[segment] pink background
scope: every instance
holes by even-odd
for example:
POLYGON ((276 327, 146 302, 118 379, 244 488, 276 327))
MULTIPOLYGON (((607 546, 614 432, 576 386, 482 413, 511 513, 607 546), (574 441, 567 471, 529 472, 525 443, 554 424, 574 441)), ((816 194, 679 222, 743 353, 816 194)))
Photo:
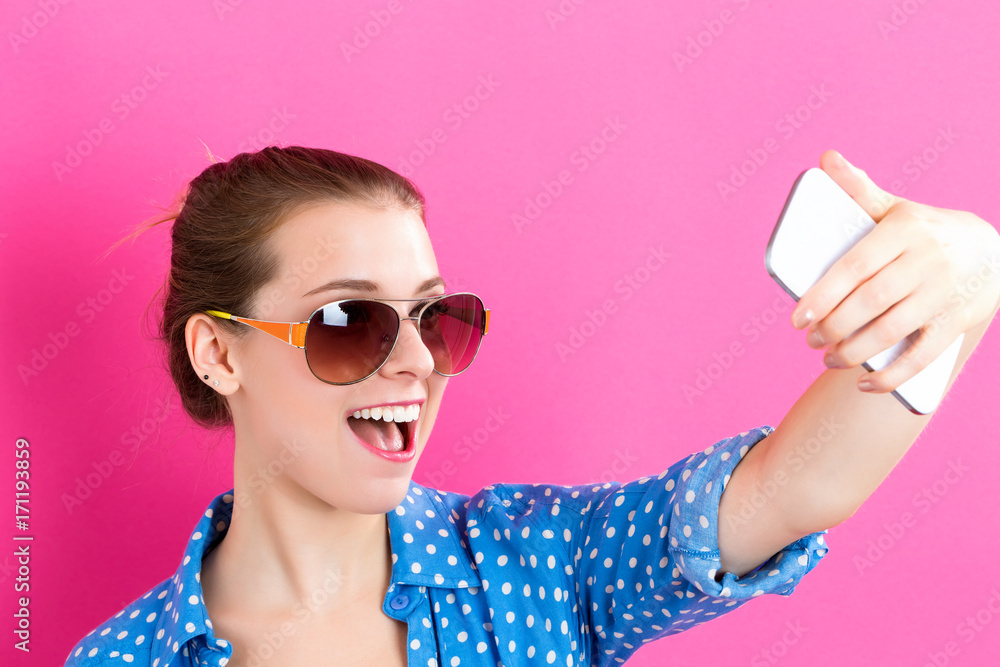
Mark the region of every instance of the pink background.
MULTIPOLYGON (((101 259, 103 252, 207 166, 204 143, 222 159, 271 143, 319 146, 364 156, 408 174, 429 198, 428 223, 443 274, 454 287, 479 292, 493 312, 490 332, 471 371, 451 382, 438 424, 414 477, 426 485, 468 493, 494 481, 575 483, 636 479, 747 428, 777 423, 823 368, 820 356, 788 322, 791 302, 763 269, 764 247, 793 179, 836 147, 883 186, 923 203, 972 211, 997 224, 999 11, 989 3, 848 2, 661 2, 417 3, 240 2, 233 0, 159 3, 8 0, 0 11, 4 135, 0 259, 3 370, 1 501, 12 509, 15 438, 31 440, 32 654, 12 659, 13 519, 0 556, 0 611, 4 664, 59 665, 78 638, 174 571, 192 527, 210 498, 231 486, 232 443, 190 424, 162 367, 159 346, 145 335, 143 314, 166 273, 170 239, 163 227, 101 259), (779 148, 727 197, 716 186, 771 138, 779 148), (62 501, 86 475, 118 455, 124 461, 70 513, 62 501), (573 179, 520 231, 512 220, 565 169, 573 179), (38 374, 22 381, 17 369, 69 326, 76 332, 38 374), (616 309, 564 360, 558 350, 608 298, 616 309), (484 427, 492 409, 510 416, 474 451, 458 444, 484 427), (714 377, 704 395, 686 398, 684 388, 710 369, 714 377), (710 366, 736 341, 744 349, 721 373, 710 366), (670 255, 661 269, 643 273, 651 245, 670 255), (628 275, 645 282, 627 298, 614 288, 628 275), (367 28, 375 36, 351 55, 342 49, 367 28), (118 295, 107 291, 118 271, 128 280, 118 295), (693 58, 679 67, 674 56, 689 48, 693 58), (592 161, 577 151, 594 142, 592 161)), ((999 345, 991 330, 919 442, 863 508, 829 535, 831 553, 788 599, 769 595, 712 623, 643 648, 630 665, 657 665, 712 656, 712 664, 790 665, 923 664, 936 652, 939 664, 980 665, 1000 653, 1000 581, 994 492, 1000 430, 994 418, 999 345), (889 549, 861 573, 857 562, 878 539, 889 549), (909 510, 917 519, 897 540, 886 528, 909 510), (979 612, 981 632, 959 634, 959 625, 979 612), (788 623, 806 630, 793 645, 782 640, 788 623), (944 481, 950 464, 970 468, 953 484, 944 481), (920 505, 916 496, 937 483, 934 505, 920 505), (958 655, 942 655, 948 641, 957 642, 958 655)))

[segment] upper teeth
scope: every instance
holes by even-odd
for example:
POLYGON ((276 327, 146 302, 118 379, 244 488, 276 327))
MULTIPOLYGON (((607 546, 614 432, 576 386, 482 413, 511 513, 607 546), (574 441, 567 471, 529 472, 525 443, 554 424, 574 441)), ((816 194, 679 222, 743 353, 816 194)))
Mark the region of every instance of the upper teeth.
POLYGON ((395 421, 396 423, 413 421, 419 417, 420 404, 413 404, 408 406, 386 406, 360 410, 353 413, 354 418, 382 420, 388 422, 395 421))

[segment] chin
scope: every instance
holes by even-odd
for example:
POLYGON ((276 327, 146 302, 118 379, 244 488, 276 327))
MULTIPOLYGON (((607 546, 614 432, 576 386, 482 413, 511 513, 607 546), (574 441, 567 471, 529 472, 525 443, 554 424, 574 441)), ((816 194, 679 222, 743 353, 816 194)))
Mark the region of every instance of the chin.
POLYGON ((384 514, 394 510, 399 504, 403 502, 409 489, 410 477, 400 477, 398 478, 371 478, 365 481, 355 480, 341 488, 336 497, 329 493, 321 493, 315 494, 322 500, 333 507, 358 514, 373 515, 384 514), (348 491, 345 498, 344 490, 348 491))

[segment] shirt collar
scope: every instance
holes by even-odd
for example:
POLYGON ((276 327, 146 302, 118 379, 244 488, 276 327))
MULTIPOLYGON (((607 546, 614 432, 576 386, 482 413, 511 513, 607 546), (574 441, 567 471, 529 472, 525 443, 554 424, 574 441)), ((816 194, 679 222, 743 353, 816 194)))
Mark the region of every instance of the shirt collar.
MULTIPOLYGON (((411 480, 405 497, 398 507, 386 514, 392 553, 392 583, 454 588, 480 587, 481 580, 464 538, 467 497, 425 487, 411 480)), ((232 489, 213 498, 190 535, 182 562, 161 595, 163 600, 152 641, 152 657, 158 658, 157 667, 165 667, 193 636, 205 635, 204 645, 228 653, 228 642, 216 638, 203 599, 201 581, 202 560, 224 537, 231 521, 234 493, 232 489)))
MULTIPOLYGON (((186 650, 185 643, 193 637, 205 634, 202 644, 228 652, 228 642, 216 638, 203 599, 201 581, 202 559, 224 536, 230 524, 233 508, 233 490, 215 496, 193 530, 185 549, 183 560, 165 590, 159 594, 164 598, 162 609, 157 620, 152 642, 151 653, 154 659, 158 658, 157 667, 166 667, 176 655, 186 650)), ((197 650, 204 650, 200 644, 197 650)))
POLYGON ((392 554, 392 582, 396 583, 453 588, 477 587, 481 585, 480 577, 464 538, 467 497, 421 486, 411 479, 408 492, 398 507, 387 513, 387 518, 392 554))

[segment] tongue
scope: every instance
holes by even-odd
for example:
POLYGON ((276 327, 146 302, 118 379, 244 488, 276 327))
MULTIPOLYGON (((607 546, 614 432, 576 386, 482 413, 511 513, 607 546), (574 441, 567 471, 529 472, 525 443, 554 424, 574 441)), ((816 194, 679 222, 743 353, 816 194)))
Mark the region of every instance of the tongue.
POLYGON ((402 433, 398 425, 394 422, 385 422, 384 420, 360 419, 349 417, 348 422, 353 431, 364 441, 377 448, 387 451, 397 452, 404 449, 404 443, 402 433))

